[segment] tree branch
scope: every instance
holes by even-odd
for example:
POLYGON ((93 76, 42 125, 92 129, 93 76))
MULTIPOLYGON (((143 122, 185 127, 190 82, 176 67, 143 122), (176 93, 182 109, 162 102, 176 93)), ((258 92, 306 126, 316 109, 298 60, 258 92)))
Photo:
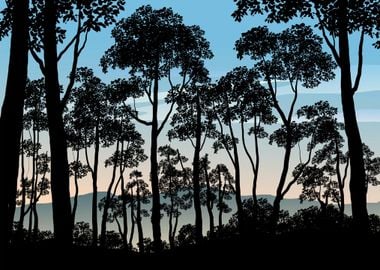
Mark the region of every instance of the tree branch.
POLYGON ((330 40, 327 35, 325 27, 320 15, 320 14, 317 8, 315 6, 316 11, 316 15, 318 19, 320 26, 321 26, 322 34, 325 40, 333 55, 335 60, 340 67, 341 65, 340 57, 334 45, 330 40))
POLYGON ((29 49, 33 58, 39 66, 42 73, 45 75, 45 68, 43 60, 39 57, 33 48, 31 48, 29 49))
POLYGON ((361 33, 359 45, 358 52, 358 66, 357 73, 354 85, 352 90, 352 94, 356 94, 354 93, 358 90, 361 77, 362 73, 363 61, 363 54, 364 36, 364 28, 361 33))

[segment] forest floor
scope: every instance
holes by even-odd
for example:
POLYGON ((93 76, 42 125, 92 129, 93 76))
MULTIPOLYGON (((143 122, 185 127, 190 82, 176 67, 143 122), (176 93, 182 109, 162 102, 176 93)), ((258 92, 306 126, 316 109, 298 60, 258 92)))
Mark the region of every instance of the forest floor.
POLYGON ((204 241, 200 244, 168 250, 158 254, 148 254, 128 253, 123 250, 107 250, 88 248, 74 248, 67 250, 49 247, 21 248, 8 250, 5 258, 17 268, 23 267, 40 266, 44 269, 43 265, 48 265, 54 269, 91 269, 111 268, 134 269, 192 269, 196 270, 207 269, 233 269, 242 268, 253 269, 252 266, 265 266, 269 269, 275 268, 292 269, 304 268, 319 269, 329 269, 333 267, 352 266, 358 266, 358 269, 367 269, 367 265, 377 264, 380 252, 380 236, 372 236, 365 239, 349 235, 301 233, 275 237, 261 236, 249 237, 242 239, 237 239, 204 241))

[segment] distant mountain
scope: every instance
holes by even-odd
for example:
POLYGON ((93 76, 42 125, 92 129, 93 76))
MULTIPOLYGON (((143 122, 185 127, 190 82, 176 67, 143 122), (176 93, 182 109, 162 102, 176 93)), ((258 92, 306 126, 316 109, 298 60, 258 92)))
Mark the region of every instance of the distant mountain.
MULTIPOLYGON (((78 206, 76 218, 76 221, 83 221, 91 223, 91 207, 92 193, 78 196, 78 206)), ((41 230, 52 230, 52 208, 51 203, 42 203, 37 205, 39 217, 39 226, 41 230)), ((300 209, 307 208, 311 206, 318 206, 317 202, 307 202, 300 203, 299 199, 284 199, 281 204, 282 209, 288 211, 291 215, 300 209)), ((178 229, 183 225, 194 222, 194 211, 192 208, 180 215, 178 229)), ((368 203, 368 212, 371 214, 375 214, 380 215, 380 202, 376 203, 368 203)), ((223 215, 223 222, 227 222, 232 215, 232 214, 236 212, 236 205, 234 199, 228 201, 228 203, 232 209, 231 213, 223 215)), ((143 218, 143 227, 147 237, 151 237, 151 227, 150 218, 143 218)), ((168 225, 168 220, 166 216, 164 216, 161 223, 163 239, 167 239, 168 225)), ((204 231, 208 230, 209 221, 206 208, 204 206, 202 210, 204 225, 204 231)), ((273 201, 275 196, 269 195, 260 195, 259 197, 267 199, 271 204, 273 201)), ((108 224, 106 229, 118 231, 115 224, 108 224)), ((351 205, 346 205, 346 212, 349 216, 351 213, 351 205)), ((106 192, 99 192, 98 195, 99 200, 105 196, 106 192)), ((99 211, 98 218, 100 227, 101 212, 99 211)), ((18 219, 19 209, 16 209, 16 220, 18 219)), ((249 196, 242 196, 243 200, 251 197, 249 196)), ((150 205, 146 205, 145 208, 149 209, 150 205)), ((215 215, 216 216, 217 211, 214 207, 215 215)), ((215 223, 218 220, 215 218, 215 223)))

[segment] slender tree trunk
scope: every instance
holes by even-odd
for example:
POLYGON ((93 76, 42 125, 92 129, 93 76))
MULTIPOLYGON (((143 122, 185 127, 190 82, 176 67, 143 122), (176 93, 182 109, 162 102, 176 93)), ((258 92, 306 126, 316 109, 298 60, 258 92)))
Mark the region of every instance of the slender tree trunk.
POLYGON ((240 175, 240 165, 238 151, 233 130, 231 121, 229 121, 229 127, 230 133, 232 140, 234 160, 235 178, 235 188, 236 192, 235 197, 237 206, 237 210, 239 225, 239 230, 242 235, 245 226, 245 222, 243 210, 241 196, 240 175))
MULTIPOLYGON (((112 189, 116 178, 116 171, 118 162, 118 155, 116 155, 114 161, 112 175, 110 183, 108 187, 104 205, 102 218, 101 225, 100 245, 102 247, 106 246, 105 245, 105 240, 107 222, 108 212, 109 207, 110 203, 112 189)), ((119 141, 117 141, 116 148, 116 152, 114 153, 118 153, 119 149, 119 141)))
POLYGON ((93 190, 92 203, 92 245, 93 247, 97 246, 98 241, 98 228, 97 211, 98 213, 97 206, 97 187, 99 156, 100 141, 99 134, 99 120, 97 120, 97 122, 95 130, 95 140, 94 161, 94 165, 92 177, 93 180, 92 185, 93 190))
POLYGON ((173 196, 171 196, 170 199, 171 203, 170 204, 169 221, 169 235, 168 233, 169 239, 169 244, 171 249, 174 249, 174 245, 173 230, 173 213, 174 209, 173 204, 173 196))
POLYGON ((132 243, 134 235, 135 226, 134 209, 134 198, 133 189, 131 186, 131 198, 130 205, 131 211, 130 209, 131 217, 131 231, 130 235, 129 242, 130 247, 132 247, 132 243))
MULTIPOLYGON (((22 145, 21 154, 21 201, 20 214, 19 218, 18 229, 20 237, 20 238, 23 237, 24 220, 25 216, 26 193, 26 189, 25 184, 26 186, 25 175, 25 158, 24 149, 22 145)), ((21 134, 21 142, 23 142, 23 134, 21 134)))
POLYGON ((212 206, 212 194, 210 184, 210 182, 207 170, 207 164, 206 167, 204 169, 205 178, 206 182, 206 205, 209 217, 209 228, 210 238, 213 238, 214 236, 214 218, 212 206))
POLYGON ((219 165, 217 166, 218 174, 218 201, 219 207, 218 224, 218 229, 221 230, 223 225, 222 218, 222 216, 223 212, 221 207, 223 203, 224 192, 223 190, 225 186, 224 185, 222 189, 222 180, 221 173, 219 165))
MULTIPOLYGON (((283 195, 282 195, 288 172, 289 168, 291 151, 291 135, 287 134, 287 140, 285 148, 285 152, 282 171, 281 174, 279 183, 276 191, 276 195, 273 203, 272 224, 274 230, 279 218, 280 209, 280 205, 283 198, 283 195)), ((290 131, 288 127, 288 129, 288 134, 290 131)))
POLYGON ((197 122, 195 134, 196 139, 193 160, 193 190, 194 194, 193 196, 195 215, 195 233, 196 241, 198 242, 203 239, 202 230, 203 230, 202 225, 202 215, 200 197, 200 159, 201 137, 202 132, 201 127, 201 112, 199 92, 197 89, 196 102, 196 109, 197 113, 196 120, 197 122))
MULTIPOLYGON (((72 212, 72 226, 74 229, 75 222, 75 218, 77 209, 78 201, 79 188, 78 181, 78 174, 77 170, 74 174, 75 193, 74 196, 72 212)), ((79 161, 80 155, 79 156, 80 152, 79 150, 76 150, 76 162, 78 165, 79 161)))
POLYGON ((139 251, 140 253, 144 253, 144 240, 142 224, 141 209, 141 203, 140 190, 139 183, 137 183, 137 191, 136 189, 137 195, 136 193, 137 199, 136 220, 137 224, 138 236, 138 243, 139 251))
POLYGON ((354 95, 351 78, 351 72, 349 46, 348 33, 347 29, 348 25, 348 0, 341 0, 339 3, 339 47, 341 78, 341 93, 343 113, 351 166, 350 167, 350 184, 349 184, 351 196, 352 210, 354 225, 356 232, 360 234, 366 234, 369 229, 369 224, 367 208, 366 175, 364 165, 362 143, 355 110, 354 95))
POLYGON ((343 220, 345 208, 345 200, 344 189, 344 185, 340 170, 340 161, 341 157, 340 154, 339 145, 338 141, 335 142, 336 158, 336 171, 338 184, 340 199, 339 207, 340 215, 340 221, 342 222, 343 220))
MULTIPOLYGON (((127 199, 126 197, 127 195, 125 191, 125 184, 122 166, 124 166, 123 163, 124 162, 121 162, 120 166, 120 170, 121 188, 122 204, 122 208, 123 226, 124 236, 126 243, 127 241, 128 228, 127 209, 127 199)), ((123 153, 124 146, 123 145, 123 141, 121 144, 121 153, 123 153)), ((130 221, 133 223, 133 220, 130 221)), ((133 196, 132 199, 133 201, 133 196)), ((132 207, 131 208, 133 211, 132 207)))
POLYGON ((157 141, 158 137, 158 87, 159 80, 158 75, 158 66, 156 69, 156 75, 154 80, 153 95, 152 118, 151 140, 150 163, 151 170, 150 173, 152 193, 152 214, 151 218, 153 234, 153 243, 155 252, 159 252, 162 250, 160 221, 161 217, 160 208, 160 198, 159 183, 158 174, 157 151, 158 145, 157 141))
POLYGON ((7 82, 4 99, 1 111, 0 124, 0 140, 2 143, 0 150, 0 172, 1 170, 0 180, 4 188, 2 199, 1 212, 1 242, 4 247, 9 246, 12 230, 16 203, 17 183, 19 167, 19 162, 20 140, 23 127, 23 113, 25 90, 27 77, 28 55, 28 12, 29 0, 19 0, 14 2, 11 42, 10 47, 10 53, 7 82))
POLYGON ((60 247, 71 246, 72 242, 72 230, 71 207, 69 187, 69 173, 67 151, 67 147, 63 120, 61 112, 60 89, 58 77, 57 56, 56 31, 56 22, 57 12, 56 2, 52 0, 45 0, 44 15, 44 37, 43 41, 44 49, 45 71, 46 103, 47 108, 48 122, 51 156, 51 186, 52 198, 54 231, 56 242, 60 247))

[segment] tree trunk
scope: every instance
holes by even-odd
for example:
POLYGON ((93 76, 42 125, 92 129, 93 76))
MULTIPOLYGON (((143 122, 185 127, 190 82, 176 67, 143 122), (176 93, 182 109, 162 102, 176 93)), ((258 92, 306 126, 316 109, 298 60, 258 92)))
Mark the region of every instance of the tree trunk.
POLYGON ((224 192, 225 184, 222 189, 222 182, 221 173, 219 165, 217 166, 218 172, 218 197, 219 209, 218 222, 218 226, 219 232, 222 228, 223 222, 222 223, 222 218, 223 212, 221 206, 223 203, 224 192))
MULTIPOLYGON (((235 197, 237 206, 237 210, 239 225, 239 229, 241 235, 244 232, 245 222, 243 210, 241 197, 240 176, 240 167, 239 156, 234 134, 231 121, 229 121, 229 125, 230 133, 232 140, 234 159, 235 179, 235 188, 236 192, 235 197)), ((228 114, 230 114, 229 111, 228 114)))
POLYGON ((193 196, 195 215, 195 233, 196 241, 198 242, 203 239, 202 230, 202 215, 200 197, 200 159, 201 137, 202 132, 201 127, 201 111, 199 93, 197 89, 196 102, 196 108, 197 112, 196 121, 197 122, 196 127, 196 132, 195 136, 196 141, 195 146, 193 160, 193 186, 194 198, 193 196))
POLYGON ((139 183, 137 183, 137 191, 136 189, 137 195, 137 205, 136 218, 138 234, 138 243, 139 251, 140 253, 144 253, 144 241, 142 224, 141 209, 141 203, 140 190, 139 183))
POLYGON ((340 198, 339 203, 340 218, 341 224, 343 221, 344 213, 345 209, 345 205, 344 186, 343 179, 341 175, 340 168, 340 159, 341 159, 339 146, 339 142, 337 141, 335 142, 336 158, 336 170, 338 185, 340 198))
POLYGON ((343 0, 339 2, 339 48, 341 76, 341 93, 343 113, 351 166, 350 167, 350 182, 349 186, 351 195, 352 211, 354 226, 357 233, 362 234, 366 234, 369 229, 369 224, 367 208, 366 176, 364 167, 362 142, 356 116, 354 100, 354 92, 352 86, 348 33, 347 29, 348 21, 348 16, 347 12, 348 8, 348 0, 343 0))
POLYGON ((152 214, 151 219, 153 234, 153 244, 155 252, 159 252, 162 250, 160 221, 161 217, 160 208, 160 196, 159 185, 158 172, 157 153, 158 143, 157 145, 158 133, 158 86, 159 80, 158 75, 158 71, 156 71, 156 75, 154 81, 152 115, 151 143, 150 160, 150 165, 151 169, 150 173, 152 193, 152 214))
POLYGON ((98 175, 99 153, 100 144, 99 133, 99 120, 97 120, 97 122, 95 130, 95 140, 94 161, 94 167, 92 177, 93 180, 92 185, 93 190, 92 199, 92 246, 95 247, 97 246, 98 232, 97 208, 97 181, 98 175))
POLYGON ((11 42, 10 47, 10 53, 7 82, 0 120, 0 141, 2 142, 0 160, 1 182, 4 186, 4 190, 2 198, 1 215, 1 240, 4 247, 9 245, 12 231, 16 203, 17 183, 19 167, 19 160, 20 140, 23 127, 23 113, 25 90, 27 77, 28 55, 28 12, 29 0, 19 0, 14 2, 11 42))
POLYGON ((45 0, 44 15, 44 37, 43 41, 44 47, 45 73, 46 95, 46 100, 51 156, 51 189, 52 195, 53 217, 54 232, 57 245, 62 247, 71 245, 72 241, 71 208, 69 186, 69 173, 67 151, 67 147, 65 135, 63 119, 61 114, 60 89, 58 77, 57 56, 56 31, 56 13, 57 9, 55 1, 51 0, 45 0))
MULTIPOLYGON (((75 192, 74 196, 72 212, 72 226, 74 229, 75 222, 75 218, 77 209, 78 201, 79 186, 78 183, 78 172, 75 172, 74 175, 75 192)), ((76 150, 76 162, 78 165, 79 159, 79 150, 76 150)))
POLYGON ((288 173, 290 160, 291 150, 291 136, 289 133, 291 132, 289 126, 287 129, 288 134, 287 136, 287 140, 285 148, 285 152, 283 166, 281 174, 279 183, 276 191, 276 195, 273 204, 273 211, 271 219, 272 219, 272 224, 270 224, 274 227, 271 229, 275 229, 276 226, 279 218, 280 209, 280 205, 283 198, 283 194, 282 194, 286 180, 286 178, 288 173))
MULTIPOLYGON (((18 233, 19 239, 22 239, 23 235, 23 231, 25 214, 26 195, 25 180, 25 156, 23 147, 22 146, 21 153, 21 198, 21 203, 19 220, 18 227, 18 233)), ((23 142, 23 136, 21 133, 21 142, 23 142)))
POLYGON ((207 187, 206 194, 206 205, 209 217, 209 230, 210 238, 213 238, 214 236, 214 218, 212 206, 212 201, 211 197, 212 193, 211 190, 210 183, 207 170, 207 164, 206 167, 204 169, 205 178, 206 182, 206 189, 207 187))
MULTIPOLYGON (((116 156, 114 161, 112 174, 111 181, 108 187, 104 205, 102 218, 101 223, 100 247, 105 247, 105 243, 106 239, 105 240, 107 222, 108 212, 109 207, 110 203, 112 189, 115 181, 116 175, 117 164, 118 156, 116 156)), ((116 150, 115 154, 116 153, 118 153, 119 149, 119 141, 117 141, 116 150)))

